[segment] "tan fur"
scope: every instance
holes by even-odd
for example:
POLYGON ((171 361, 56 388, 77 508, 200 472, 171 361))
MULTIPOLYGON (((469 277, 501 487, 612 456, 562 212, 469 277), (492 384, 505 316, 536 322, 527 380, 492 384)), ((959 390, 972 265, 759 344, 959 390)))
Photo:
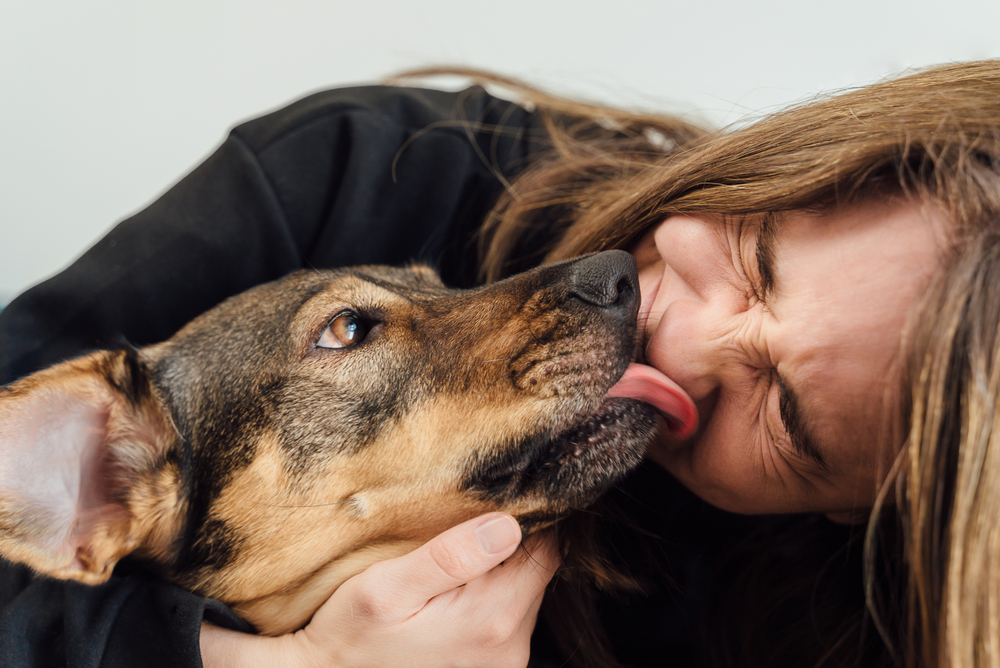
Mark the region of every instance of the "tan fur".
POLYGON ((253 623, 263 634, 278 635, 296 630, 304 626, 312 616, 315 610, 325 602, 329 595, 348 579, 362 572, 376 562, 401 556, 420 546, 422 541, 393 541, 389 543, 367 546, 325 565, 308 579, 284 592, 280 592, 258 599, 235 603, 232 608, 242 617, 253 623))
MULTIPOLYGON (((264 633, 281 633, 298 628, 343 581, 382 559, 402 555, 421 543, 420 538, 436 534, 477 515, 500 509, 498 505, 474 500, 454 491, 456 475, 471 447, 488 443, 488 431, 498 418, 486 397, 481 406, 469 407, 451 397, 421 411, 360 456, 332 459, 304 490, 291 485, 283 469, 281 451, 272 437, 261 444, 253 464, 227 487, 214 512, 250 538, 223 578, 185 584, 204 593, 235 604, 236 609, 264 633), (267 575, 280 568, 282 576, 278 581, 267 575), (384 541, 371 547, 371 541, 384 541)), ((528 498, 502 509, 523 515, 548 506, 545 498, 528 498)), ((512 423, 527 421, 530 407, 509 408, 512 423)))

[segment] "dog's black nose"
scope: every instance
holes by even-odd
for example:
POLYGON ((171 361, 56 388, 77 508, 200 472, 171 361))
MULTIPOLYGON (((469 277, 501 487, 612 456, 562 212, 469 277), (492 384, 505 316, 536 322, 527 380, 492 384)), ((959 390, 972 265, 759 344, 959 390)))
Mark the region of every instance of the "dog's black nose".
POLYGON ((587 303, 604 308, 612 307, 631 308, 636 307, 638 292, 638 278, 636 262, 630 253, 619 250, 600 252, 583 258, 573 264, 569 280, 571 293, 587 303))

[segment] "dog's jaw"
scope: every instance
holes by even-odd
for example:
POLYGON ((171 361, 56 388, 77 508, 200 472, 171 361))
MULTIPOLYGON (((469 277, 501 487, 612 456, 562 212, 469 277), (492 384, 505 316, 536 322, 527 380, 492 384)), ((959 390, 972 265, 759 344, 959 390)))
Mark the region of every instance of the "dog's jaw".
POLYGON ((254 599, 232 603, 233 610, 246 620, 252 623, 261 634, 276 636, 295 631, 306 625, 319 607, 348 579, 362 572, 377 562, 401 556, 420 546, 423 541, 415 540, 400 540, 364 547, 330 562, 304 580, 282 590, 254 599))
POLYGON ((638 465, 656 429, 655 413, 648 404, 626 399, 611 399, 602 402, 594 412, 578 416, 567 426, 554 434, 546 433, 529 438, 499 456, 487 459, 468 471, 465 484, 472 492, 498 505, 499 509, 513 513, 527 532, 549 525, 570 511, 586 507, 616 481, 638 465))

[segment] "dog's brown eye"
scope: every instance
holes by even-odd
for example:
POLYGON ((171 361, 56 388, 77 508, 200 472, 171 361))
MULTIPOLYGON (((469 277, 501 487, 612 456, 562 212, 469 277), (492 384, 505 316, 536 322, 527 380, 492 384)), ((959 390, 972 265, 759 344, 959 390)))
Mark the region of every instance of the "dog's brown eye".
POLYGON ((360 343, 367 333, 367 329, 363 322, 354 315, 349 313, 344 313, 333 319, 321 335, 316 347, 336 349, 349 347, 360 343))

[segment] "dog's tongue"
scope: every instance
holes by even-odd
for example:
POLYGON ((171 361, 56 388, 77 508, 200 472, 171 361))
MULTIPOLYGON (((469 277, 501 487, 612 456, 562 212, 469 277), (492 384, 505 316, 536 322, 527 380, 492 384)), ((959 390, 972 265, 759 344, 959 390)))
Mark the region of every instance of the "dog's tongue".
POLYGON ((676 438, 684 438, 693 434, 697 426, 697 410, 690 396, 673 381, 653 367, 636 363, 630 363, 623 376, 607 393, 608 398, 620 397, 636 399, 647 402, 669 417, 667 424, 671 435, 676 438))

